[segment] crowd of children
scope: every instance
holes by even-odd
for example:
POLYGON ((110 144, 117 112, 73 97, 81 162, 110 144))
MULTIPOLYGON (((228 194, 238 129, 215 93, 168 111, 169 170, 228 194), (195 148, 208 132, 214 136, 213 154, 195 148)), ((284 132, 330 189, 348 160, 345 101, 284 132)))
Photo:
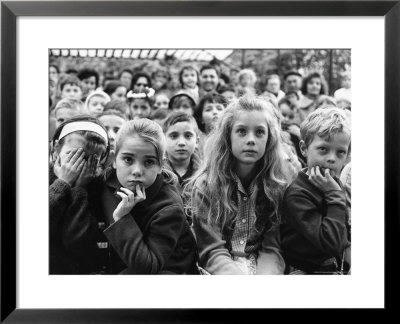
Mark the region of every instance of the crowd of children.
POLYGON ((180 89, 171 94, 163 74, 134 73, 128 69, 121 70, 116 79, 103 78, 93 69, 61 72, 55 64, 49 68, 50 88, 50 166, 49 170, 50 226, 49 274, 349 274, 351 266, 351 160, 351 81, 349 72, 343 73, 343 88, 334 91, 334 96, 328 96, 323 76, 315 71, 304 78, 298 71, 290 71, 281 78, 278 74, 270 74, 262 91, 255 88, 257 76, 251 68, 240 71, 235 80, 223 80, 217 66, 205 65, 199 71, 192 65, 184 65, 179 74, 180 89))

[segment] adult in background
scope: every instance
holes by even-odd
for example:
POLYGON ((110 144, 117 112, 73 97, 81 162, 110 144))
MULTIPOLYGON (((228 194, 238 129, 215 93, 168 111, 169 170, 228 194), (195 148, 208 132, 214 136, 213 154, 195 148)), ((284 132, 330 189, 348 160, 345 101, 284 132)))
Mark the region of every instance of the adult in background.
POLYGON ((320 96, 327 94, 326 85, 322 75, 317 72, 313 72, 303 79, 303 84, 301 89, 303 96, 299 102, 299 112, 300 120, 302 121, 312 112, 317 108, 317 104, 320 96))
POLYGON ((206 65, 201 68, 200 73, 200 88, 199 93, 200 99, 206 94, 211 92, 216 91, 219 83, 219 72, 216 67, 215 67, 211 65, 206 65))
POLYGON ((288 92, 295 92, 299 95, 299 100, 303 95, 301 91, 302 81, 302 75, 298 72, 293 70, 284 74, 284 79, 285 91, 288 92))
POLYGON ((138 93, 144 92, 146 88, 150 88, 151 86, 151 79, 149 75, 143 72, 138 72, 133 76, 132 83, 132 88, 133 92, 138 93))

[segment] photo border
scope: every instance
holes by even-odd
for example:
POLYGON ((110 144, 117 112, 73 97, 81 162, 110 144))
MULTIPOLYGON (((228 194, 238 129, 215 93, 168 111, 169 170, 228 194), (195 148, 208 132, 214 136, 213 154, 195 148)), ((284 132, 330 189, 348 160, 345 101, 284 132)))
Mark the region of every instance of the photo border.
MULTIPOLYGON (((35 322, 65 323, 104 322, 147 322, 151 319, 166 322, 179 320, 185 323, 194 322, 215 322, 230 317, 233 321, 239 312, 251 312, 251 317, 255 319, 260 310, 213 310, 213 316, 206 315, 200 310, 192 310, 152 309, 148 310, 132 309, 16 309, 16 198, 17 194, 16 179, 17 152, 16 147, 16 54, 16 19, 20 16, 384 16, 385 20, 385 181, 385 309, 392 309, 396 307, 394 299, 390 299, 398 281, 394 265, 389 265, 398 253, 395 237, 399 237, 399 227, 400 196, 398 188, 399 180, 399 148, 400 72, 400 2, 396 1, 234 1, 127 1, 116 2, 104 1, 100 2, 76 1, 65 2, 49 1, 5 1, 1 3, 1 126, 1 289, 1 323, 6 319, 6 323, 35 322), (156 14, 154 8, 158 8, 156 14)), ((371 255, 371 268, 365 271, 373 271, 373 259, 371 255)), ((366 156, 374 153, 373 147, 370 152, 366 152, 366 156)), ((373 125, 370 132, 373 136, 373 125)))

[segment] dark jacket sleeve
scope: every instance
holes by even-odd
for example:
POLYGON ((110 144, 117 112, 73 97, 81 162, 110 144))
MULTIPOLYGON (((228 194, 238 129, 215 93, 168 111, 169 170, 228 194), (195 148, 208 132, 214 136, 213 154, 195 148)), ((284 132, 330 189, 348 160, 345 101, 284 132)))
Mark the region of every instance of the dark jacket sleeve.
POLYGON ((305 191, 296 190, 288 193, 285 198, 284 205, 284 212, 287 222, 293 226, 302 236, 306 238, 315 246, 322 251, 326 251, 334 255, 341 255, 342 251, 349 245, 347 238, 347 231, 345 223, 346 211, 346 204, 344 191, 338 190, 334 190, 326 192, 324 198, 327 205, 327 212, 325 216, 321 214, 320 208, 317 205, 305 191))
POLYGON ((97 229, 97 223, 94 217, 90 214, 87 191, 81 188, 71 188, 69 184, 57 178, 49 187, 49 223, 50 245, 50 273, 79 273, 79 268, 80 260, 88 261, 95 254, 91 253, 96 246, 94 239, 97 229))
POLYGON ((144 234, 130 213, 109 226, 104 232, 108 240, 118 254, 128 267, 127 273, 144 274, 153 274, 161 272, 165 264, 175 250, 177 243, 186 221, 183 209, 180 205, 176 204, 163 208, 154 215, 148 230, 144 234))
POLYGON ((76 251, 78 252, 88 246, 93 247, 94 242, 98 229, 97 220, 91 213, 89 208, 88 193, 86 189, 78 187, 71 188, 71 202, 62 221, 62 230, 63 232, 62 241, 64 248, 68 251, 76 251))
POLYGON ((50 185, 49 190, 49 225, 50 239, 51 239, 57 236, 57 227, 62 217, 69 205, 71 200, 71 188, 67 182, 57 179, 50 185))

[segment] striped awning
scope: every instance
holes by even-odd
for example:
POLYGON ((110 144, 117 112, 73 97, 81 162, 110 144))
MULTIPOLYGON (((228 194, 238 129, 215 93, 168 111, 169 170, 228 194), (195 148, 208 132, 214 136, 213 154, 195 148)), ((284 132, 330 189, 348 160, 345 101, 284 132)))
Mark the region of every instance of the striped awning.
POLYGON ((193 49, 49 49, 49 56, 60 57, 98 57, 136 59, 163 59, 166 55, 173 56, 179 60, 200 61, 210 61, 216 58, 217 59, 222 61, 230 55, 234 51, 230 50, 225 50, 193 49))

